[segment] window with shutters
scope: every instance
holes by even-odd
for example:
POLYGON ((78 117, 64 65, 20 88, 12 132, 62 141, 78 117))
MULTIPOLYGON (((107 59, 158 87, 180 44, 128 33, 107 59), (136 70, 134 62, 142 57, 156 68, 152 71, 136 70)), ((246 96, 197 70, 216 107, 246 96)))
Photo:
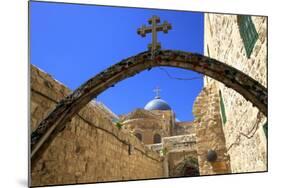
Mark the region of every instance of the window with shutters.
POLYGON ((238 15, 237 18, 238 25, 239 27, 240 35, 243 41, 246 53, 249 59, 252 52, 256 42, 258 38, 258 34, 255 27, 254 23, 252 21, 251 16, 242 15, 238 15))
POLYGON ((226 115, 225 108, 222 96, 221 91, 219 91, 220 101, 220 107, 222 119, 224 124, 225 124, 227 120, 226 115))
POLYGON ((268 123, 266 122, 263 126, 263 128, 266 138, 268 138, 268 123))

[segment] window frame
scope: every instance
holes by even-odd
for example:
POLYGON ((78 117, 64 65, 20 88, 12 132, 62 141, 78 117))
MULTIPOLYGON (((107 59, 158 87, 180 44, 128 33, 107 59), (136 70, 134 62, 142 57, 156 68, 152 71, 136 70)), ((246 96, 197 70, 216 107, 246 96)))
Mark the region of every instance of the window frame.
POLYGON ((162 142, 162 137, 159 133, 155 133, 153 136, 153 144, 158 144, 162 142), (156 136, 159 136, 160 140, 159 142, 156 142, 156 136))
POLYGON ((268 121, 267 121, 263 124, 262 128, 263 126, 263 129, 266 139, 268 139, 268 121))
POLYGON ((226 112, 224 103, 221 90, 219 90, 220 104, 220 112, 223 124, 225 125, 227 121, 226 112))
POLYGON ((256 43, 258 39, 258 34, 254 24, 251 18, 251 16, 245 15, 237 15, 237 21, 239 29, 240 35, 242 39, 246 53, 246 54, 249 59, 251 55, 256 43))

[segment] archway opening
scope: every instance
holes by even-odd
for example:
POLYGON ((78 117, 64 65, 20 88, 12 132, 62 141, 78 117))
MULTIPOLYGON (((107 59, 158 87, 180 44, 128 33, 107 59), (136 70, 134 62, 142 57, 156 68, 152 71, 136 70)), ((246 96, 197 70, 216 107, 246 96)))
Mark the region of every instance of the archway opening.
POLYGON ((150 52, 144 52, 132 57, 126 59, 116 64, 101 72, 83 84, 71 94, 59 102, 55 109, 41 122, 36 130, 31 134, 31 157, 33 158, 42 145, 44 144, 48 145, 54 137, 58 134, 59 130, 63 129, 67 122, 89 102, 95 97, 113 85, 144 70, 153 68, 154 67, 165 66, 176 67, 195 71, 213 78, 223 83, 228 87, 232 88, 254 104, 253 105, 258 107, 263 114, 267 115, 267 89, 252 78, 240 71, 226 64, 202 55, 182 51, 162 50, 163 51, 158 51, 152 55, 150 52))
POLYGON ((173 174, 170 175, 173 177, 184 177, 195 176, 199 176, 200 174, 199 169, 198 160, 193 157, 187 157, 178 164, 173 171, 173 174))

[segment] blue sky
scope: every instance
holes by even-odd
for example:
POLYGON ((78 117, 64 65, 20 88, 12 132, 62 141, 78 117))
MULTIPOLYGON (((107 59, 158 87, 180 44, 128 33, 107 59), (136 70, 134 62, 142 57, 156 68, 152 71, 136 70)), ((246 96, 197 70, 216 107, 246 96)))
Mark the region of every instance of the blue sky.
MULTIPOLYGON (((148 25, 147 20, 153 15, 160 16, 161 22, 166 21, 172 24, 172 29, 168 34, 158 33, 158 39, 162 45, 162 49, 168 49, 188 51, 203 54, 203 40, 204 24, 203 13, 176 11, 143 9, 67 4, 35 2, 30 2, 30 45, 31 53, 30 55, 31 63, 48 73, 72 90, 74 90, 83 83, 101 71, 121 60, 147 50, 147 46, 151 41, 151 33, 144 38, 137 35, 136 30, 143 24, 148 25)), ((161 88, 161 98, 165 100, 172 108, 175 112, 178 119, 182 121, 188 121, 193 120, 192 110, 192 106, 196 97, 202 89, 203 83, 203 79, 199 79, 188 81, 177 80, 169 78, 165 72, 157 67, 149 71, 145 71, 133 77, 120 82, 97 97, 98 100, 102 102, 118 115, 128 113, 137 108, 143 108, 155 95, 153 89, 158 86, 161 88)), ((193 71, 164 67, 173 77, 187 78, 201 76, 193 71)))

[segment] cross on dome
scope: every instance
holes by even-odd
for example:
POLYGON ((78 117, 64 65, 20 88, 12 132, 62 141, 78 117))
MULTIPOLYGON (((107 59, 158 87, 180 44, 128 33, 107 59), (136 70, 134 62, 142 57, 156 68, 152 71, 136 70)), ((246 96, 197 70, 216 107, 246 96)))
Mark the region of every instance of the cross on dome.
POLYGON ((146 110, 172 110, 170 106, 167 102, 160 98, 160 93, 161 89, 158 87, 157 87, 153 90, 156 94, 155 98, 147 103, 144 108, 146 110))
POLYGON ((162 90, 158 87, 157 87, 153 90, 156 94, 155 98, 158 98, 159 100, 160 96, 160 91, 162 90))

